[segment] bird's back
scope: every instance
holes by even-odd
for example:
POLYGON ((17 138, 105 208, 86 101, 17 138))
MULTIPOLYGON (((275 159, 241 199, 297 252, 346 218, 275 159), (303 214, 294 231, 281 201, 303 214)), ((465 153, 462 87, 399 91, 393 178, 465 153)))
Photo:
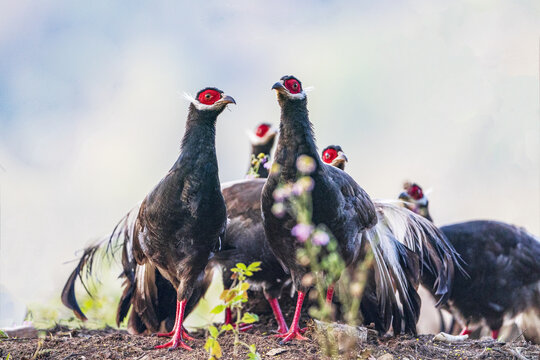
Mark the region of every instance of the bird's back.
POLYGON ((515 226, 495 221, 471 221, 445 226, 440 228, 463 258, 468 277, 461 273, 456 273, 455 285, 451 298, 463 313, 488 313, 499 314, 509 312, 513 315, 534 303, 540 301, 534 299, 538 297, 538 284, 540 280, 540 242, 524 230, 515 226))

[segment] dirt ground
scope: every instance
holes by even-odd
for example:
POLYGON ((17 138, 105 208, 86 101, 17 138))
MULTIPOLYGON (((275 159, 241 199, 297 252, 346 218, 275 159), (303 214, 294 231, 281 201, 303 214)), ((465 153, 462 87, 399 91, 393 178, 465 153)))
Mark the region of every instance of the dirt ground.
MULTIPOLYGON (((194 349, 191 353, 184 350, 154 350, 153 346, 164 343, 165 339, 151 336, 130 335, 125 331, 112 329, 94 330, 79 329, 73 330, 58 326, 53 329, 42 331, 39 339, 5 339, 0 341, 0 358, 5 360, 9 353, 12 359, 136 359, 144 360, 157 359, 207 359, 204 347, 206 334, 203 330, 192 334, 195 340, 188 343, 194 349)), ((340 356, 340 359, 382 359, 386 360, 397 359, 510 359, 540 359, 540 346, 527 344, 523 341, 516 341, 512 343, 500 343, 490 340, 474 340, 451 344, 432 342, 433 335, 414 337, 406 336, 381 338, 373 337, 355 349, 352 357, 340 356)), ((306 360, 323 358, 316 341, 312 340, 314 334, 308 330, 307 336, 311 339, 303 342, 297 341, 281 345, 278 338, 273 337, 270 330, 276 327, 272 319, 261 319, 255 328, 241 335, 241 340, 249 344, 255 344, 262 359, 271 359, 288 360, 299 359, 306 360)), ((224 359, 233 359, 233 338, 231 333, 220 338, 224 359)), ((246 351, 240 350, 238 359, 245 359, 246 351)))

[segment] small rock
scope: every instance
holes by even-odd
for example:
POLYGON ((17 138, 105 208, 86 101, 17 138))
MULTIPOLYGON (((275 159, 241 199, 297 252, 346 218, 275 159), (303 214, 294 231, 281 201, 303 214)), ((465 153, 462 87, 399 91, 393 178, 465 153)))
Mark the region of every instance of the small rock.
POLYGON ((289 350, 286 348, 274 348, 276 349, 272 349, 265 354, 268 356, 273 356, 278 355, 287 351, 289 350))
POLYGON ((464 341, 468 339, 468 335, 454 335, 448 334, 444 332, 440 332, 439 334, 435 335, 432 341, 440 341, 449 343, 460 342, 464 341))
POLYGON ((26 338, 37 338, 38 334, 37 328, 36 330, 33 325, 22 325, 24 326, 19 326, 11 328, 4 328, 3 330, 9 337, 26 338))
POLYGON ((377 358, 377 360, 392 360, 394 359, 393 355, 389 354, 385 354, 377 358))
POLYGON ((373 335, 375 331, 359 326, 352 326, 336 323, 330 323, 314 320, 315 331, 320 334, 331 337, 337 341, 338 349, 340 352, 349 351, 353 348, 361 348, 361 345, 367 342, 373 335))

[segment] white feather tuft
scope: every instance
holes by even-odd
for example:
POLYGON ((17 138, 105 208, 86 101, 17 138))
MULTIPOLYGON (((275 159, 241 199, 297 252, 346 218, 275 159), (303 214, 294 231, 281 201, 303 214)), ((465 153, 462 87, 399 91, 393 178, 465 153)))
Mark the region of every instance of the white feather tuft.
POLYGON ((200 111, 207 110, 214 108, 214 105, 216 104, 211 105, 203 104, 201 103, 190 94, 184 92, 182 96, 192 104, 200 111))
POLYGON ((246 129, 245 132, 248 137, 251 144, 254 145, 259 145, 266 144, 272 136, 273 137, 277 135, 278 131, 279 130, 272 125, 268 130, 264 136, 260 137, 255 134, 250 130, 246 129))

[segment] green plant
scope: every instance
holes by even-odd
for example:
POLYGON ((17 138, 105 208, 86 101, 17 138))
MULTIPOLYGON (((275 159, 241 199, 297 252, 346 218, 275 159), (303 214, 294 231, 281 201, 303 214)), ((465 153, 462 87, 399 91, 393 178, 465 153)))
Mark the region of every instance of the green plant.
MULTIPOLYGON (((372 254, 367 249, 365 260, 356 266, 347 267, 338 251, 338 244, 331 232, 324 224, 314 224, 312 218, 313 214, 312 191, 315 185, 313 180, 309 175, 315 170, 316 164, 310 156, 302 155, 296 161, 298 172, 295 183, 281 183, 273 194, 275 202, 272 209, 275 216, 284 216, 287 212, 297 223, 290 232, 304 246, 298 247, 297 256, 299 263, 310 270, 301 281, 306 285, 314 288, 310 292, 310 299, 317 298, 317 304, 309 309, 310 316, 325 321, 335 320, 334 316, 335 310, 333 304, 326 299, 326 290, 339 280, 338 295, 341 305, 341 312, 349 325, 357 325, 359 320, 359 310, 361 298, 366 281, 367 273, 372 263, 372 254)), ((336 339, 327 332, 319 335, 319 340, 324 354, 331 357, 338 357, 338 345, 336 339)), ((275 167, 271 171, 279 171, 279 167, 275 167)))
POLYGON ((258 315, 247 312, 242 313, 243 304, 248 301, 248 296, 247 291, 251 285, 246 280, 255 272, 260 270, 260 262, 254 262, 247 266, 242 263, 237 263, 235 267, 230 270, 233 272, 233 283, 231 287, 223 291, 220 297, 225 303, 216 306, 211 312, 213 314, 220 314, 227 308, 236 313, 236 319, 235 326, 228 324, 222 325, 219 330, 214 326, 209 326, 209 336, 205 345, 205 349, 209 354, 209 360, 216 360, 222 357, 222 351, 218 339, 220 335, 227 331, 232 331, 234 335, 234 352, 233 357, 236 359, 238 355, 238 345, 245 347, 248 351, 248 359, 253 360, 260 359, 260 356, 256 349, 255 345, 250 345, 240 340, 240 333, 239 329, 240 323, 249 324, 258 321, 258 315))
POLYGON ((261 166, 265 166, 268 162, 269 159, 268 156, 263 153, 260 153, 256 156, 252 154, 251 157, 251 166, 248 172, 247 176, 252 178, 256 178, 260 176, 259 174, 259 170, 261 166))

